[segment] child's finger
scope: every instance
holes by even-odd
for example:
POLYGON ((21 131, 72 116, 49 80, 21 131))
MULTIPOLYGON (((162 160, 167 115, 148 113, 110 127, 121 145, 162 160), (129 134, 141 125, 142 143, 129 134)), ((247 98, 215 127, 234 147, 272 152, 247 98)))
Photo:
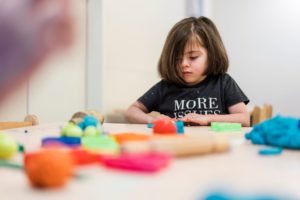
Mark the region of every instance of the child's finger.
POLYGON ((180 120, 184 122, 189 122, 189 118, 186 116, 180 119, 180 120))
POLYGON ((155 119, 171 119, 171 118, 165 115, 159 114, 161 115, 155 116, 155 119))
POLYGON ((189 114, 185 116, 186 120, 185 122, 199 123, 199 119, 200 120, 198 115, 193 113, 189 113, 189 114))
POLYGON ((169 116, 165 115, 161 114, 163 115, 160 115, 162 119, 163 118, 171 119, 169 116))

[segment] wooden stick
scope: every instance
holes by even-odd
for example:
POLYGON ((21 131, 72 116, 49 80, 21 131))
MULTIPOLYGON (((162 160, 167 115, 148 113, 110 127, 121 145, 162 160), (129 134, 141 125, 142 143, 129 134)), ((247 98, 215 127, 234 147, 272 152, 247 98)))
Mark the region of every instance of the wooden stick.
POLYGON ((150 152, 148 151, 156 152, 160 152, 169 153, 173 155, 178 157, 187 156, 198 155, 216 152, 223 152, 229 150, 229 142, 227 138, 218 136, 208 135, 210 136, 189 137, 185 136, 181 137, 171 137, 171 136, 163 138, 164 137, 158 138, 154 138, 144 142, 125 142, 121 147, 124 152, 131 152, 129 153, 138 152, 150 152))
POLYGON ((25 127, 28 126, 32 126, 32 123, 30 122, 0 122, 0 130, 15 128, 25 127))
POLYGON ((252 111, 250 115, 251 117, 251 126, 255 125, 259 123, 260 123, 261 114, 261 110, 260 107, 256 106, 255 106, 252 111))
POLYGON ((10 129, 14 128, 18 128, 22 127, 38 125, 39 124, 39 120, 38 120, 37 116, 33 115, 27 115, 24 120, 23 122, 11 121, 13 122, 0 122, 0 130, 10 129))

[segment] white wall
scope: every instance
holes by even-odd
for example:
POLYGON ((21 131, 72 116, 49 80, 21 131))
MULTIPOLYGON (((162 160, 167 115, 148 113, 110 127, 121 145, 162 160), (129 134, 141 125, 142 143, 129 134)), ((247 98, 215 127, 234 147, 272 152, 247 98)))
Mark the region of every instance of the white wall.
POLYGON ((42 122, 63 121, 67 121, 73 113, 85 109, 85 96, 86 50, 86 1, 77 1, 71 5, 73 5, 73 11, 75 19, 75 42, 72 47, 72 48, 62 54, 56 55, 49 59, 35 76, 31 78, 29 90, 29 113, 34 113, 40 118, 42 122))
POLYGON ((266 102, 273 103, 276 113, 288 115, 300 116, 300 108, 299 104, 300 100, 300 80, 299 76, 300 72, 300 58, 299 54, 300 40, 300 1, 294 0, 228 0, 224 1, 220 0, 213 0, 213 19, 216 23, 221 33, 230 57, 230 72, 251 100, 252 104, 262 104, 266 102))
POLYGON ((86 109, 95 109, 101 111, 103 104, 102 105, 103 98, 102 93, 103 95, 103 77, 103 36, 102 38, 103 32, 103 15, 102 0, 88 0, 87 3, 87 52, 86 57, 87 61, 86 78, 86 109))
MULTIPOLYGON (((116 109, 125 109, 134 101, 139 97, 155 83, 159 80, 156 66, 166 37, 168 32, 175 23, 184 17, 185 13, 185 0, 128 0, 124 1, 114 0, 103 0, 103 40, 103 96, 103 112, 110 112, 116 109)), ((100 86, 100 82, 96 83, 100 86)))

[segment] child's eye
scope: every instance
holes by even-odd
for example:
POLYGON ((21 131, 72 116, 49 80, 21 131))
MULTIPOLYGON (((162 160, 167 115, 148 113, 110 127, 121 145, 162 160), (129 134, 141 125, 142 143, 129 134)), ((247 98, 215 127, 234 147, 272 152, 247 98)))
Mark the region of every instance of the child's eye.
POLYGON ((198 58, 198 56, 191 56, 190 59, 193 60, 194 60, 198 58))

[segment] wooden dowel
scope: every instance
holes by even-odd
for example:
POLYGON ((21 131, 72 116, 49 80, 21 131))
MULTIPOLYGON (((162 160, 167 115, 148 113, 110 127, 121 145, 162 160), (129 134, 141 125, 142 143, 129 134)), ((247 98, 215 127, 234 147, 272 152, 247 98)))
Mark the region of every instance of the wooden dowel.
POLYGON ((189 156, 217 152, 221 152, 229 150, 229 142, 227 138, 223 137, 207 136, 201 137, 177 137, 155 138, 148 141, 138 142, 125 142, 122 146, 122 150, 125 152, 145 152, 149 151, 169 153, 173 155, 178 157, 185 156, 189 156))
POLYGON ((32 126, 32 122, 0 122, 0 130, 8 129, 17 128, 29 126, 32 126))
POLYGON ((38 120, 37 116, 33 115, 27 115, 24 120, 25 121, 14 121, 4 122, 0 122, 0 130, 11 129, 15 128, 19 128, 28 126, 32 126, 37 125, 39 124, 39 120, 38 120))

